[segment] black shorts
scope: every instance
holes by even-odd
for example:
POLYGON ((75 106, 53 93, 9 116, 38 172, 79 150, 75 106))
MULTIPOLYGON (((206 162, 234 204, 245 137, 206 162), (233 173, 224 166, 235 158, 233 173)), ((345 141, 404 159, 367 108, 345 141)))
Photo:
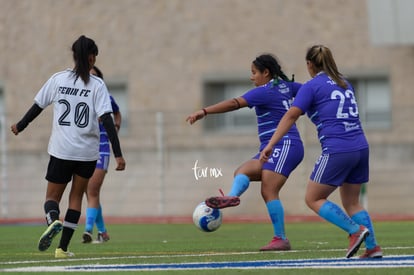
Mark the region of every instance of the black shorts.
POLYGON ((53 156, 50 156, 46 177, 45 177, 49 182, 66 184, 71 181, 73 175, 75 174, 81 177, 89 179, 92 176, 96 166, 96 161, 81 161, 65 160, 59 159, 53 156))

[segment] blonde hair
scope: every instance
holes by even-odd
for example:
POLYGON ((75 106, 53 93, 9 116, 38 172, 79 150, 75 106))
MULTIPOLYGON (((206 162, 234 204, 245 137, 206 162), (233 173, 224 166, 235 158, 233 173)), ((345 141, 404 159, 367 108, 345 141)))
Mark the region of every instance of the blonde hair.
POLYGON ((348 86, 342 74, 338 70, 335 61, 331 52, 329 48, 325 46, 321 45, 315 45, 308 49, 306 56, 306 60, 312 62, 315 67, 319 70, 323 70, 329 77, 337 83, 340 87, 345 88, 348 86))

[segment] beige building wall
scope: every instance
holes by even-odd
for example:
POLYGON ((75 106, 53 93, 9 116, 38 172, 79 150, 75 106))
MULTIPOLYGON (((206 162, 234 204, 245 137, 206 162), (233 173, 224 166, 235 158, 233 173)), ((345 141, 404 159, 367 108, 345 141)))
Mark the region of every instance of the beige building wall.
MULTIPOLYGON (((366 2, 359 0, 124 0, 0 0, 0 87, 3 93, 7 147, 1 149, 8 162, 2 168, 2 216, 38 217, 43 215, 42 206, 45 191, 44 176, 48 159, 46 149, 50 131, 51 108, 46 109, 23 133, 16 137, 8 132, 9 125, 18 120, 32 104, 36 92, 53 73, 73 66, 70 48, 73 42, 82 34, 93 38, 99 46, 98 66, 103 70, 107 82, 121 82, 127 85, 129 123, 127 132, 120 137, 128 166, 125 172, 109 171, 103 194, 104 207, 107 215, 120 216, 165 215, 189 215, 196 204, 207 196, 218 194, 218 188, 229 190, 234 169, 256 152, 258 143, 255 130, 244 135, 204 133, 201 123, 191 126, 185 123, 185 115, 203 106, 203 79, 212 76, 249 78, 251 61, 261 52, 272 52, 278 56, 286 73, 295 75, 295 79, 302 82, 308 79, 304 57, 306 48, 314 44, 324 44, 331 48, 341 71, 346 74, 354 74, 381 71, 388 72, 391 87, 392 125, 389 130, 366 130, 371 147, 371 183, 368 188, 369 210, 379 214, 412 214, 414 147, 414 130, 413 125, 414 93, 410 90, 414 85, 414 46, 373 46, 370 40, 366 2), (193 168, 197 160, 202 168, 216 168, 221 170, 223 176, 195 179, 193 168), (157 142, 160 132, 163 136, 162 153, 157 142), (163 112, 163 120, 157 124, 157 112, 163 112)), ((292 176, 282 193, 286 214, 311 214, 304 204, 303 197, 307 179, 319 150, 313 125, 304 118, 298 123, 306 146, 306 158, 292 176)), ((228 215, 266 215, 264 204, 261 200, 259 184, 252 182, 251 189, 242 198, 242 206, 225 212, 228 215)))

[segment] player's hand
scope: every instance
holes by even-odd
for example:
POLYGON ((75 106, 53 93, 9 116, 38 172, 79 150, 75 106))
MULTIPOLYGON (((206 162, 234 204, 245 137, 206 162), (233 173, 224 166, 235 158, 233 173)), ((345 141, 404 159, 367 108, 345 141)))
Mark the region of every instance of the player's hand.
POLYGON ((204 118, 205 114, 203 110, 199 110, 199 111, 193 113, 187 117, 186 122, 189 122, 191 124, 195 123, 196 121, 201 119, 204 118))
POLYGON ((273 147, 269 145, 268 145, 261 151, 259 160, 263 163, 268 161, 269 157, 271 156, 273 147))
POLYGON ((13 124, 11 127, 11 131, 16 135, 18 135, 19 132, 17 128, 17 124, 13 124))
POLYGON ((115 159, 117 163, 117 165, 116 170, 119 171, 125 170, 126 164, 126 163, 123 157, 116 157, 115 159))

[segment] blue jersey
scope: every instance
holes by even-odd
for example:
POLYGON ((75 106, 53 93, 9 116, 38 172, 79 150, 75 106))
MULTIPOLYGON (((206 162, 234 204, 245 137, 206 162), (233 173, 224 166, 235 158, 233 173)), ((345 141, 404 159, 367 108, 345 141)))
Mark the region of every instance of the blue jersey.
MULTIPOLYGON (((242 96, 246 101, 249 108, 255 108, 258 126, 258 133, 260 141, 260 151, 267 145, 281 119, 290 107, 294 96, 295 96, 301 86, 301 83, 284 81, 280 79, 276 81, 272 80, 266 84, 255 88, 247 92, 242 96)), ((287 134, 286 136, 291 139, 296 139, 300 140, 300 135, 295 124, 294 124, 287 134)))
MULTIPOLYGON (((104 127, 102 122, 99 123, 100 137, 100 142, 99 151, 102 158, 102 155, 110 155, 110 145, 108 136, 106 131, 104 127)), ((110 94, 110 99, 113 112, 114 113, 119 112, 119 107, 112 96, 110 94)))
POLYGON ((315 124, 318 133, 318 137, 322 147, 322 153, 331 153, 350 152, 368 148, 368 143, 364 134, 359 117, 358 108, 353 88, 349 83, 347 88, 345 89, 336 84, 326 73, 321 72, 312 79, 302 85, 295 98, 292 105, 299 108, 308 115, 311 121, 315 124))

